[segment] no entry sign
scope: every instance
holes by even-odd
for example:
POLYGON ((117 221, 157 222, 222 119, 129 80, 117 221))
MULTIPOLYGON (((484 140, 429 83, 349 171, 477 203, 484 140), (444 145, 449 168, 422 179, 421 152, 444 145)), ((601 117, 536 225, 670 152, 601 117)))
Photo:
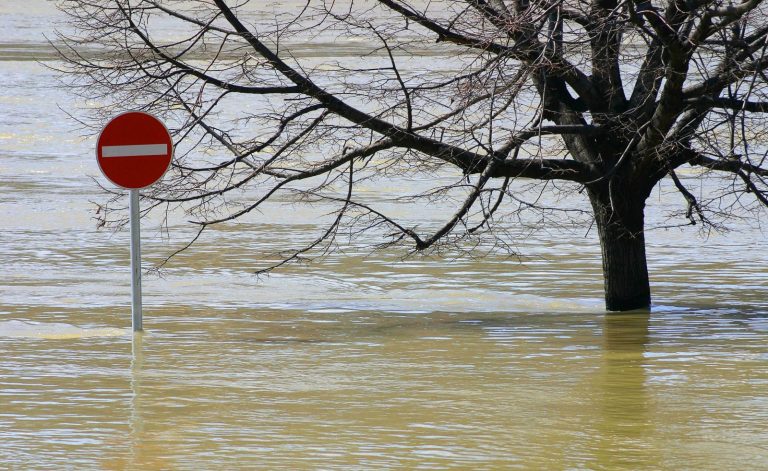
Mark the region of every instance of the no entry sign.
POLYGON ((104 176, 117 186, 128 189, 140 189, 151 185, 160 179, 170 166, 173 150, 171 137, 165 125, 152 115, 142 112, 127 112, 114 117, 103 129, 97 141, 97 161, 104 176))
POLYGON ((129 205, 131 241, 130 247, 131 283, 132 300, 131 305, 133 332, 143 331, 141 276, 140 223, 140 199, 139 190, 153 184, 161 178, 170 165, 173 149, 171 137, 163 123, 153 116, 143 112, 128 112, 116 116, 106 124, 97 141, 96 153, 99 166, 106 178, 116 185, 130 190, 129 205))

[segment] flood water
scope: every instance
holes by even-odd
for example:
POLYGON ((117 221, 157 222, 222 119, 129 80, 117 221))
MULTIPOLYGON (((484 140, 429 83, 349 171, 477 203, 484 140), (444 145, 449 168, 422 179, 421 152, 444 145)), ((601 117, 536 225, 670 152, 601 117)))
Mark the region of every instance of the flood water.
MULTIPOLYGON (((594 232, 583 228, 540 231, 511 242, 523 256, 521 261, 498 254, 478 259, 458 256, 401 259, 399 251, 369 253, 364 239, 316 263, 287 267, 264 279, 253 276, 268 253, 291 248, 316 236, 323 221, 310 209, 274 207, 255 220, 212 229, 158 275, 144 275, 145 334, 131 337, 127 231, 96 230, 93 203, 108 198, 98 189, 93 137, 84 139, 62 111, 80 104, 37 59, 54 60, 41 35, 58 14, 47 1, 0 2, 0 23, 7 34, 0 41, 0 358, 0 469, 496 469, 768 469, 768 253, 765 233, 756 226, 733 220, 732 231, 702 237, 695 228, 650 230, 647 237, 654 305, 650 313, 607 315, 603 309, 599 252, 594 232)), ((190 239, 190 229, 179 223, 167 233, 151 218, 143 226, 144 265, 148 270, 190 239)), ((649 200, 649 226, 664 226, 666 213, 684 201, 666 184, 649 200)), ((382 198, 396 195, 407 181, 372 190, 382 198)), ((447 215, 425 210, 413 216, 438 223, 447 215)))

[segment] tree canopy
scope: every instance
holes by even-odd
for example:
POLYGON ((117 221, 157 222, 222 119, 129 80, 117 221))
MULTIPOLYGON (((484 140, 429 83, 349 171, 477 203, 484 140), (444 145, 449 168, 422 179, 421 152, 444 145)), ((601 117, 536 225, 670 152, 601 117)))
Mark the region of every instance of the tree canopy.
POLYGON ((69 83, 96 103, 88 118, 97 125, 119 110, 138 109, 173 119, 177 144, 186 151, 176 156, 171 175, 145 195, 157 205, 182 204, 202 228, 244 216, 285 192, 305 202, 320 199, 337 203, 336 216, 314 242, 287 255, 279 265, 328 246, 341 227, 354 227, 353 232, 385 229, 386 244, 403 243, 421 250, 490 233, 505 211, 514 211, 520 181, 564 182, 561 190, 587 193, 600 236, 608 310, 623 310, 650 306, 650 291, 645 256, 643 208, 655 184, 667 177, 680 192, 689 224, 718 225, 717 216, 739 210, 753 215, 768 206, 768 158, 766 116, 768 109, 768 9, 762 0, 727 1, 719 0, 458 0, 424 1, 390 0, 307 1, 269 14, 247 0, 62 0, 61 7, 69 15, 71 32, 61 35, 60 49, 69 83), (423 195, 433 199, 452 191, 462 195, 442 226, 425 229, 404 223, 357 196, 356 189, 365 180, 412 173, 428 174, 455 168, 455 182, 423 195), (701 169, 701 178, 716 177, 722 191, 696 196, 676 173, 683 166, 701 169), (328 64, 302 52, 302 44, 329 48, 339 60, 328 64), (349 47, 357 40, 371 46, 365 54, 349 47))

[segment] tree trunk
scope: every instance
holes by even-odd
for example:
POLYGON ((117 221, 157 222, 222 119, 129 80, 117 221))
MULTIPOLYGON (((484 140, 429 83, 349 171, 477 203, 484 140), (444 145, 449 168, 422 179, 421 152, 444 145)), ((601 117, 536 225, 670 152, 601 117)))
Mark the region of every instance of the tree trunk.
POLYGON ((645 196, 633 199, 630 191, 620 193, 613 190, 613 200, 608 196, 610 192, 604 187, 602 191, 590 191, 590 199, 595 215, 602 252, 602 260, 604 280, 606 309, 610 311, 624 311, 650 307, 651 299, 645 249, 644 228, 644 216, 645 196))

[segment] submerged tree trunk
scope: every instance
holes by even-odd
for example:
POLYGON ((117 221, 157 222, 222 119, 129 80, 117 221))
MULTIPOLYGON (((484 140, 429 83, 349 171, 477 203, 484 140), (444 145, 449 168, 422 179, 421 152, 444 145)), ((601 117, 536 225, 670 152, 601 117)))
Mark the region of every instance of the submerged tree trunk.
POLYGON ((590 199, 595 215, 602 252, 602 260, 604 280, 606 309, 610 311, 623 311, 635 309, 648 308, 651 302, 650 289, 645 250, 644 227, 644 215, 645 195, 633 195, 629 192, 613 192, 613 199, 607 186, 601 190, 590 190, 590 199))

